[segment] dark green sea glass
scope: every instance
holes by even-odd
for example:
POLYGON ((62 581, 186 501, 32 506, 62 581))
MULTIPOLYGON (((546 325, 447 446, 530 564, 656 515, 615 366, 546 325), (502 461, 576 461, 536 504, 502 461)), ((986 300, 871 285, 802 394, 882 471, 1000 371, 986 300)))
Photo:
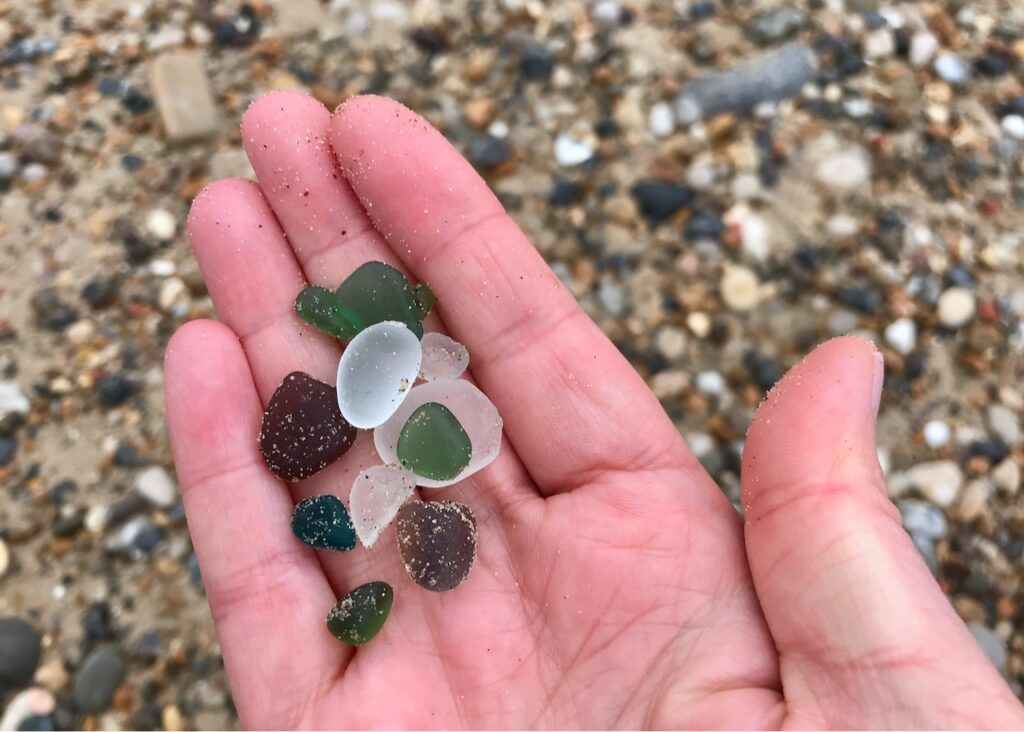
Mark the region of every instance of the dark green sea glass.
POLYGON ((369 641, 381 630, 392 608, 394 597, 393 588, 387 583, 380 581, 373 581, 355 588, 342 598, 327 616, 326 623, 328 630, 341 641, 351 645, 361 645, 369 641))
POLYGON ((326 288, 318 286, 309 286, 301 291, 294 304, 295 310, 301 319, 325 333, 346 340, 353 338, 361 330, 352 322, 357 319, 355 315, 344 308, 334 292, 326 288))
POLYGON ((299 539, 309 546, 320 549, 331 549, 341 551, 348 551, 354 548, 356 541, 356 536, 351 517, 340 499, 332 495, 319 495, 301 501, 294 510, 291 524, 293 532, 299 539))
POLYGON ((413 287, 413 292, 416 302, 417 310, 420 320, 425 319, 432 310, 436 303, 436 298, 431 289, 425 283, 419 283, 413 287))
POLYGON ((345 314, 359 330, 384 321, 396 321, 404 323, 418 338, 422 338, 423 332, 419 305, 412 288, 399 271, 382 262, 372 261, 360 266, 340 285, 335 294, 339 304, 345 314))
POLYGON ((417 408, 408 419, 401 431, 397 444, 397 455, 402 466, 407 470, 417 475, 434 480, 451 480, 466 468, 472 456, 472 445, 467 433, 453 413, 441 403, 429 402, 417 408))

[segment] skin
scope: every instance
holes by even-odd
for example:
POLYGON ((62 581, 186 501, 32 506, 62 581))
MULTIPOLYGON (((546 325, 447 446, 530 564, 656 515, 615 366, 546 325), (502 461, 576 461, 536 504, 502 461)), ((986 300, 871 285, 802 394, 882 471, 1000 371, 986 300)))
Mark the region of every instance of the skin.
POLYGON ((192 321, 176 333, 166 354, 166 396, 174 453, 191 530, 239 714, 248 728, 799 727, 1021 728, 1024 710, 951 608, 901 526, 876 462, 874 427, 882 376, 881 358, 870 343, 849 336, 824 343, 787 374, 762 404, 746 439, 742 473, 745 519, 738 515, 689 451, 642 379, 579 308, 468 163, 424 120, 390 99, 352 98, 332 115, 315 100, 295 92, 279 92, 259 98, 245 114, 241 132, 259 182, 219 180, 195 199, 189 221, 190 239, 222 322, 192 321), (345 458, 307 481, 287 485, 268 472, 255 446, 262 410, 283 376, 297 368, 332 384, 341 345, 303 325, 292 313, 293 297, 308 283, 334 287, 365 260, 384 260, 432 287, 440 302, 427 330, 444 330, 470 348, 472 376, 505 418, 505 440, 497 462, 461 484, 422 495, 471 505, 480 528, 478 563, 464 584, 447 594, 417 588, 401 567, 392 525, 370 551, 314 552, 291 536, 288 519, 297 500, 326 491, 344 496, 359 470, 378 462, 365 432, 345 458), (358 650, 341 644, 324 629, 324 618, 339 596, 370 579, 395 586, 395 609, 379 636, 358 650))

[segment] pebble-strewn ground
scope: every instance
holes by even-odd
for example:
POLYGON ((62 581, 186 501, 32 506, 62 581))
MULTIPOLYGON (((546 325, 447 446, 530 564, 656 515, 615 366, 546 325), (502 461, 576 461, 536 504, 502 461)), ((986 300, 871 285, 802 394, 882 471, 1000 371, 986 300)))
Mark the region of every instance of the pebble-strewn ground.
POLYGON ((391 95, 425 114, 470 156, 581 303, 645 376, 694 450, 735 500, 739 452, 753 409, 777 377, 815 344, 832 335, 856 331, 875 340, 885 353, 888 376, 881 409, 879 454, 906 523, 956 608, 1019 692, 1024 681, 1024 506, 1021 496, 1024 342, 1024 5, 1014 0, 883 4, 870 0, 812 0, 795 4, 622 0, 551 2, 304 0, 237 2, 150 0, 0 0, 0 619, 0 636, 0 707, 8 707, 2 728, 218 728, 237 724, 174 483, 163 413, 161 355, 170 333, 185 320, 214 314, 182 232, 190 198, 217 176, 252 175, 239 143, 238 121, 249 100, 269 89, 303 87, 331 107, 357 91, 391 95), (801 44, 746 68, 756 83, 692 80, 794 42, 801 44), (777 105, 756 103, 771 91, 790 97, 777 105))

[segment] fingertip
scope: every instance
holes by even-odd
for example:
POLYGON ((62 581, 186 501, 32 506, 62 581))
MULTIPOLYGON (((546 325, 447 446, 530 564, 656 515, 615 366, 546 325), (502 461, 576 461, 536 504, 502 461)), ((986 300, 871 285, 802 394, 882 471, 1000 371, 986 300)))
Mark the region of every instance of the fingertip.
POLYGON ((241 178, 224 178, 213 182, 204 187, 193 200, 188 214, 187 227, 190 242, 195 251, 197 238, 203 234, 205 228, 213 219, 227 213, 240 202, 248 201, 251 197, 261 195, 258 186, 254 181, 241 178))

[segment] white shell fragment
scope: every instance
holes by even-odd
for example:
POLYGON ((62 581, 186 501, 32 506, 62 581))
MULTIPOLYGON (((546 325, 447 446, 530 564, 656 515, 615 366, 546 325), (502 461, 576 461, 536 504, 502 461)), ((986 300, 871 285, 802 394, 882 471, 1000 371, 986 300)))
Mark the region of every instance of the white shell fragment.
POLYGON ((357 537, 366 548, 371 548, 381 533, 394 519, 400 507, 414 492, 416 484, 416 476, 396 466, 382 465, 366 469, 359 474, 353 484, 349 500, 351 516, 357 537))
POLYGON ((341 412, 347 421, 357 428, 371 429, 385 422, 405 400, 420 370, 422 351, 419 339, 405 324, 394 321, 385 321, 371 326, 362 331, 350 341, 340 360, 337 376, 338 403, 341 412))
POLYGON ((389 419, 374 430, 374 441, 378 454, 386 464, 398 464, 397 443, 403 427, 413 412, 427 402, 437 402, 448 408, 457 418, 469 437, 472 445, 472 454, 469 464, 455 478, 445 481, 434 480, 420 476, 415 476, 418 486, 433 488, 445 487, 461 481, 490 464, 497 456, 501 446, 502 420, 494 405, 481 391, 468 381, 459 379, 445 379, 421 384, 413 388, 408 397, 389 419))
POLYGON ((427 332, 421 342, 423 353, 420 376, 425 381, 430 381, 446 379, 457 379, 468 368, 470 356, 468 350, 464 345, 445 335, 437 332, 427 332))

